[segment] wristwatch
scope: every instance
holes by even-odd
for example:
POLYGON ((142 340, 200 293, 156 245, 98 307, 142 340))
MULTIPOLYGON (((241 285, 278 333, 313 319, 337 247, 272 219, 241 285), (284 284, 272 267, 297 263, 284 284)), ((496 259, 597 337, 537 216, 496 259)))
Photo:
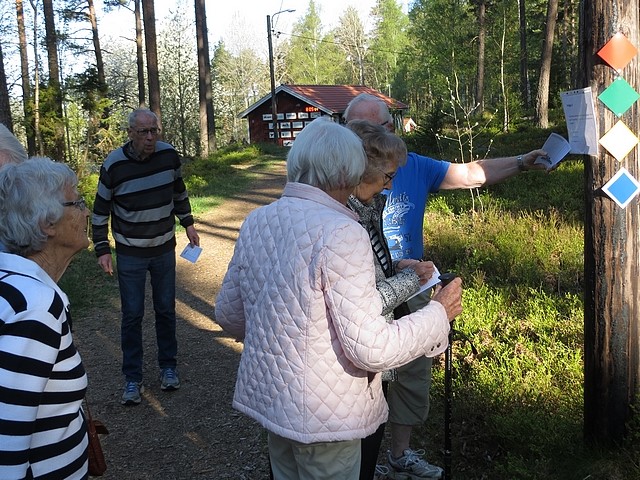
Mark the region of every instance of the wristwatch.
POLYGON ((522 171, 527 171, 527 167, 525 167, 523 159, 523 155, 518 155, 517 158, 517 165, 519 170, 522 171))

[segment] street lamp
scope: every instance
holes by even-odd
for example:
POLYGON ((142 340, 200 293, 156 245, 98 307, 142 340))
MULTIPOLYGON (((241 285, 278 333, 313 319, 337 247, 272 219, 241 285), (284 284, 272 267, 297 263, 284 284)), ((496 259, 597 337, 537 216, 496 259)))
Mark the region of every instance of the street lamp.
POLYGON ((271 93, 271 101, 272 119, 274 130, 274 141, 277 145, 279 142, 279 134, 277 114, 277 105, 275 93, 275 79, 274 64, 272 40, 272 27, 271 22, 278 14, 295 12, 295 9, 287 9, 276 12, 272 15, 267 15, 268 50, 270 71, 271 93))

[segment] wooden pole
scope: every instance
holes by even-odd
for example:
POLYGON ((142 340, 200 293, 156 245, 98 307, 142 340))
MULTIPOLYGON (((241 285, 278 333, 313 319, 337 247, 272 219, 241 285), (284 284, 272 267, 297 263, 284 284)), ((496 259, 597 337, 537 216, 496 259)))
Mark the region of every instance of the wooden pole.
MULTIPOLYGON (((640 335, 638 317, 640 263, 638 241, 640 234, 638 196, 623 210, 600 189, 623 166, 638 180, 639 176, 637 145, 620 163, 601 146, 598 156, 585 156, 585 301, 584 324, 585 329, 584 432, 585 440, 592 444, 619 444, 627 434, 625 424, 631 417, 639 378, 638 339, 640 335)), ((622 32, 635 47, 639 48, 638 27, 639 0, 582 0, 580 15, 580 77, 578 87, 592 87, 599 139, 620 119, 636 136, 640 135, 638 101, 619 119, 597 98, 617 77, 617 72, 595 54, 618 32, 622 32)), ((640 92, 638 55, 619 73, 635 90, 640 92)))

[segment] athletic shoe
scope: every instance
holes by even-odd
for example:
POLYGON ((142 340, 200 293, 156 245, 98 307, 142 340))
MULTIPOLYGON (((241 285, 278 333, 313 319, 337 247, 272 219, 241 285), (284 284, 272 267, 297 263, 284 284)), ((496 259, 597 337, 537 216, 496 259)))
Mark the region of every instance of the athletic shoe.
POLYGON ((389 472, 389 468, 387 466, 378 464, 375 468, 374 480, 382 480, 386 479, 389 472))
POLYGON ((161 372, 160 378, 161 384, 161 389, 165 391, 171 391, 176 390, 180 388, 180 381, 177 372, 175 368, 164 368, 161 372))
POLYGON ((137 405, 141 403, 141 394, 144 390, 143 385, 139 382, 128 381, 125 385, 124 392, 121 399, 121 405, 137 405))
POLYGON ((389 471, 388 478, 396 480, 441 479, 444 469, 430 464, 422 458, 426 452, 422 449, 418 450, 405 449, 402 457, 395 459, 389 450, 387 454, 389 471))

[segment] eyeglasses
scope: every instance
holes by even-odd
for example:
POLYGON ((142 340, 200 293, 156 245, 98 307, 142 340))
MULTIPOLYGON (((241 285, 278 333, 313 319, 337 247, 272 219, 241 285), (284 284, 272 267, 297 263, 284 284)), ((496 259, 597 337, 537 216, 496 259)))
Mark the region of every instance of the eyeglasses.
POLYGON ((158 128, 146 128, 142 129, 135 129, 135 131, 138 135, 146 137, 149 134, 153 134, 151 135, 155 136, 159 134, 161 130, 158 128))
POLYGON ((86 204, 85 200, 82 196, 81 198, 75 201, 62 202, 62 206, 66 207, 68 206, 72 206, 77 208, 83 212, 86 208, 86 204))
POLYGON ((385 178, 385 185, 391 183, 397 174, 397 171, 393 172, 393 174, 390 174, 381 169, 377 167, 375 167, 377 170, 384 174, 385 178))

